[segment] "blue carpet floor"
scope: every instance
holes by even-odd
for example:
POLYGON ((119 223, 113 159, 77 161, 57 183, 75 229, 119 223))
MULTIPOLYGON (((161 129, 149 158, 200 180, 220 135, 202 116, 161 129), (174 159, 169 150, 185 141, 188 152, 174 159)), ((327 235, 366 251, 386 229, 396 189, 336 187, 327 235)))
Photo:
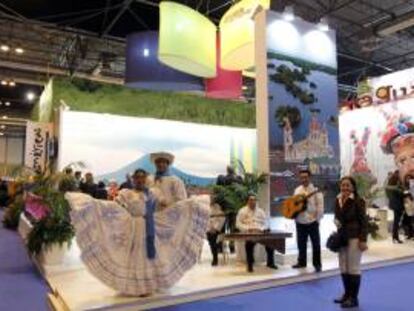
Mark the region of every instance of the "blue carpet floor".
MULTIPOLYGON (((318 311, 343 310, 331 301, 340 294, 342 289, 339 277, 333 277, 314 281, 268 289, 242 294, 207 300, 175 306, 157 309, 159 311, 187 311, 191 310, 198 311, 241 311, 245 310, 268 311, 318 311)), ((350 310, 373 311, 414 311, 414 263, 411 263, 366 271, 363 275, 363 282, 360 294, 360 307, 350 310)))
POLYGON ((4 213, 0 210, 0 303, 0 311, 40 311, 47 310, 46 299, 46 294, 48 290, 47 285, 39 274, 27 255, 26 250, 20 237, 17 232, 4 229, 1 221, 4 213))

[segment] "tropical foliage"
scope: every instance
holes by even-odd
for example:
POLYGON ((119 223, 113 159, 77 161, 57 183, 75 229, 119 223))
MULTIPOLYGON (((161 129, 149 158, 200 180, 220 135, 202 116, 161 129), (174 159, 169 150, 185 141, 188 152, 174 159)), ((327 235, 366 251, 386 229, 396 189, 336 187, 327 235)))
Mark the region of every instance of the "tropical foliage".
POLYGON ((285 125, 285 118, 288 118, 291 126, 292 128, 296 128, 300 123, 302 119, 300 110, 297 107, 284 105, 285 106, 279 106, 276 111, 275 113, 275 117, 276 121, 280 127, 284 127, 285 125))
POLYGON ((71 243, 70 242, 74 236, 74 229, 71 223, 69 214, 70 210, 69 203, 64 199, 64 194, 56 189, 56 185, 63 176, 60 174, 40 174, 35 177, 30 187, 30 191, 41 198, 44 205, 48 207, 49 212, 46 216, 39 220, 33 220, 33 228, 28 236, 27 245, 29 252, 35 254, 39 254, 41 250, 57 243, 61 245, 65 242, 71 243))
POLYGON ((238 167, 240 167, 241 175, 241 183, 233 183, 229 185, 213 185, 212 190, 215 201, 222 207, 224 212, 229 213, 237 213, 238 210, 246 204, 246 201, 250 193, 254 193, 257 194, 261 185, 265 183, 267 179, 267 175, 263 173, 258 173, 256 172, 250 173, 246 171, 242 163, 238 160, 238 167))

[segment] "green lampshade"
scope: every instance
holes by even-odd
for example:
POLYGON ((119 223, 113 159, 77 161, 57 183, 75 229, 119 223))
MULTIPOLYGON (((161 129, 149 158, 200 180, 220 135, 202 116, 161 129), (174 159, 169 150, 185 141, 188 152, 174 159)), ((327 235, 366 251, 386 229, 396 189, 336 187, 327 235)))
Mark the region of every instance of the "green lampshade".
POLYGON ((270 5, 270 0, 242 0, 233 6, 225 13, 220 22, 220 29, 222 49, 221 52, 221 65, 224 69, 231 70, 242 70, 250 68, 254 66, 254 60, 255 56, 254 52, 255 48, 254 39, 255 33, 253 17, 259 8, 268 9, 270 5))
POLYGON ((216 76, 216 26, 208 19, 196 11, 186 6, 172 2, 165 1, 160 3, 160 21, 158 57, 161 62, 173 68, 196 76, 210 78, 216 76))

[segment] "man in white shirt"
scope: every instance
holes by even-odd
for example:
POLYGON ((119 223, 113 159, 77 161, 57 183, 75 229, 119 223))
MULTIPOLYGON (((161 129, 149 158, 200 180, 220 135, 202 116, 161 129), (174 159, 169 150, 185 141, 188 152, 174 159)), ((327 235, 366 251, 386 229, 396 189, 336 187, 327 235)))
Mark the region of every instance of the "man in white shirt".
MULTIPOLYGON (((320 193, 316 193, 307 199, 306 206, 307 206, 306 210, 298 214, 295 220, 296 221, 297 237, 297 244, 299 252, 297 264, 291 266, 294 268, 304 268, 307 264, 307 245, 308 237, 310 238, 312 246, 313 260, 313 265, 317 273, 320 272, 322 268, 321 259, 321 248, 320 241, 319 222, 323 216, 324 210, 324 204, 323 195, 320 193)), ((294 195, 308 195, 318 189, 311 183, 311 172, 307 169, 299 171, 299 178, 301 185, 295 189, 294 195)))
MULTIPOLYGON (((266 216, 264 211, 257 206, 256 196, 252 194, 248 196, 247 205, 240 209, 237 215, 236 222, 236 227, 242 232, 248 233, 259 232, 263 232, 267 227, 267 221, 266 216)), ((254 249, 256 242, 246 241, 245 246, 247 264, 247 268, 248 272, 253 272, 254 256, 254 249)), ((266 247, 267 259, 267 267, 277 269, 277 267, 274 262, 274 254, 273 249, 266 247)))
POLYGON ((151 154, 151 162, 155 165, 156 169, 155 175, 149 178, 149 184, 154 187, 160 190, 163 196, 161 204, 162 206, 167 207, 177 202, 182 200, 187 199, 187 194, 184 182, 178 177, 171 174, 169 168, 173 164, 174 158, 172 154, 165 152, 157 152, 151 154))

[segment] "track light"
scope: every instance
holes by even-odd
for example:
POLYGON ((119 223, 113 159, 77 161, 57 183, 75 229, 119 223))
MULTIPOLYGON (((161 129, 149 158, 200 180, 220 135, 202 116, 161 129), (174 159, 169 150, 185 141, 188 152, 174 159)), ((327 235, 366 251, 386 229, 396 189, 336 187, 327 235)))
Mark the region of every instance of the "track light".
POLYGON ((16 47, 15 50, 16 53, 19 54, 23 54, 24 53, 24 49, 20 47, 16 47))
POLYGON ((7 45, 6 44, 2 44, 0 47, 0 50, 4 52, 8 52, 10 49, 11 48, 7 45))
POLYGON ((29 101, 33 101, 35 99, 36 95, 32 92, 28 92, 26 95, 27 100, 29 101))
POLYGON ((12 105, 11 104, 10 102, 5 102, 4 105, 8 107, 12 105))
POLYGON ((294 16, 294 11, 293 6, 286 6, 284 10, 283 15, 284 20, 288 21, 292 21, 296 18, 294 16))
POLYGON ((10 87, 15 87, 16 85, 16 84, 14 80, 10 80, 8 84, 10 87))
POLYGON ((8 81, 6 80, 1 80, 1 85, 6 86, 8 85, 8 81))
POLYGON ((318 22, 318 29, 321 31, 325 32, 329 31, 329 26, 327 18, 323 17, 320 20, 319 24, 318 22))

